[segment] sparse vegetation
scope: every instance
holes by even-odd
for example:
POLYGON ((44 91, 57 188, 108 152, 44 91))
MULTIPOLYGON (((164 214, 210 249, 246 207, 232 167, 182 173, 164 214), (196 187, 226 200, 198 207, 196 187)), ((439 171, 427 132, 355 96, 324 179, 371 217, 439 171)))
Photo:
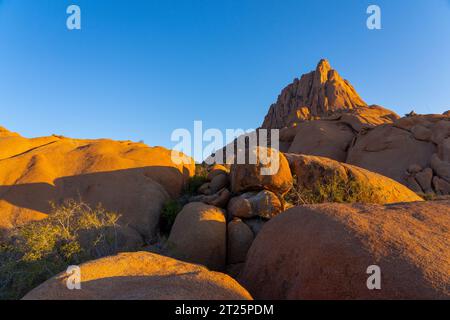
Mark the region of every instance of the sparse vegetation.
POLYGON ((179 199, 167 201, 163 206, 161 214, 160 223, 160 230, 163 235, 169 235, 176 218, 178 214, 182 209, 184 205, 188 202, 187 199, 194 195, 198 194, 198 190, 203 184, 207 182, 208 169, 206 164, 202 163, 203 164, 196 164, 195 172, 194 176, 190 178, 184 190, 182 195, 179 199))
POLYGON ((207 182, 208 169, 207 168, 206 164, 202 163, 203 164, 196 164, 196 171, 194 176, 190 178, 185 190, 185 193, 189 195, 193 195, 197 193, 197 191, 200 187, 202 185, 207 182))
POLYGON ((58 207, 54 206, 51 214, 44 220, 30 223, 14 230, 0 244, 0 299, 16 299, 21 297, 36 286, 58 273, 63 271, 70 265, 75 265, 86 261, 113 254, 117 252, 117 240, 116 229, 119 216, 117 214, 108 212, 100 206, 94 209, 83 203, 73 201, 69 201, 58 207))
POLYGON ((291 190, 285 197, 286 202, 294 206, 309 204, 327 203, 331 202, 340 203, 382 203, 384 202, 379 193, 374 187, 361 183, 352 178, 344 179, 341 177, 336 175, 323 181, 318 181, 310 188, 305 188, 297 185, 297 177, 294 176, 294 186, 291 190))
POLYGON ((440 198, 435 194, 433 193, 418 193, 417 192, 418 196, 422 197, 425 201, 434 201, 440 198))
POLYGON ((200 164, 196 164, 195 171, 195 175, 190 178, 180 198, 173 200, 173 199, 166 202, 163 206, 160 219, 160 230, 162 234, 166 236, 169 235, 178 213, 182 210, 183 206, 187 203, 189 198, 193 196, 198 194, 198 190, 203 184, 207 182, 208 166, 204 163, 200 164))
POLYGON ((160 226, 160 230, 164 235, 168 235, 170 232, 173 225, 178 214, 182 209, 182 204, 177 200, 168 200, 164 205, 161 213, 160 226))

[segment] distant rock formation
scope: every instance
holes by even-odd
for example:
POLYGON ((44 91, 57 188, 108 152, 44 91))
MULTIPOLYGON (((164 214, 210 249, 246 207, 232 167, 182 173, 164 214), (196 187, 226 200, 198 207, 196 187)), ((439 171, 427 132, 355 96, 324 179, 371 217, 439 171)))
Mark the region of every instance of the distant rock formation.
POLYGON ((300 120, 309 120, 329 116, 339 110, 353 110, 362 107, 367 107, 367 105, 361 98, 350 83, 342 78, 336 70, 332 69, 328 61, 324 59, 319 62, 315 71, 309 73, 304 75, 299 79, 295 79, 293 83, 287 86, 282 92, 278 98, 277 102, 271 106, 262 126, 262 128, 277 128, 279 129, 290 126, 300 120))
POLYGON ((445 195, 450 195, 450 110, 441 115, 419 115, 412 111, 401 118, 390 110, 377 105, 368 106, 359 96, 351 85, 334 71, 326 60, 321 60, 316 70, 297 79, 283 90, 276 104, 272 105, 262 127, 266 129, 280 129, 280 139, 279 148, 282 152, 326 157, 341 162, 345 162, 384 175, 401 183, 418 193, 445 195))

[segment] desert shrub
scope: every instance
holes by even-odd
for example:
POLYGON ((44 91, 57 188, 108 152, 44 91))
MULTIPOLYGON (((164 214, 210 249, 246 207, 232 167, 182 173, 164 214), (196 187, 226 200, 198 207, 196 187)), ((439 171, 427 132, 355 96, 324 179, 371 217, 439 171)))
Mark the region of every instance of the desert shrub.
POLYGON ((185 190, 185 194, 192 195, 196 194, 198 189, 200 188, 200 186, 207 182, 207 178, 208 172, 207 166, 203 163, 201 164, 196 164, 195 171, 195 175, 189 179, 188 183, 185 190))
POLYGON ((173 225, 178 214, 182 209, 184 205, 188 203, 191 197, 198 194, 198 190, 203 184, 207 182, 208 166, 204 163, 200 164, 196 164, 195 168, 195 172, 194 176, 190 178, 188 182, 183 191, 182 195, 177 199, 172 199, 165 202, 162 208, 159 224, 160 226, 160 231, 162 236, 167 236, 170 232, 173 225))
POLYGON ((294 177, 294 186, 291 190, 285 197, 285 201, 290 204, 296 206, 306 204, 313 204, 334 202, 337 203, 383 203, 384 199, 380 195, 381 193, 374 187, 360 182, 351 177, 348 179, 344 179, 337 175, 334 176, 323 181, 317 181, 311 188, 306 188, 297 184, 297 177, 294 177))
POLYGON ((100 206, 94 209, 81 202, 68 201, 60 207, 53 206, 50 216, 43 220, 29 223, 10 232, 7 239, 3 239, 0 244, 0 299, 15 299, 19 298, 38 285, 53 276, 65 270, 70 265, 75 265, 104 256, 113 254, 117 252, 117 235, 116 231, 118 214, 108 212, 100 206))
POLYGON ((160 230, 164 235, 168 235, 170 232, 173 225, 178 214, 182 209, 182 204, 177 200, 170 200, 166 202, 165 203, 162 209, 160 221, 160 230))

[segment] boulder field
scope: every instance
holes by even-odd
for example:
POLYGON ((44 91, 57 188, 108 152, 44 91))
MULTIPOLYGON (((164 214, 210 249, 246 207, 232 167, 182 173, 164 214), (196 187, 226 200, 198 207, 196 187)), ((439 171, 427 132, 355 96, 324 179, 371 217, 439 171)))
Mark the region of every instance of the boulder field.
POLYGON ((360 202, 383 204, 401 202, 419 202, 423 199, 403 185, 391 179, 358 167, 321 157, 292 154, 284 154, 276 150, 259 147, 254 152, 267 154, 276 153, 275 161, 279 163, 279 170, 273 175, 264 175, 262 170, 271 163, 261 164, 261 156, 255 164, 233 164, 228 168, 217 164, 209 168, 206 181, 198 190, 200 194, 191 197, 176 218, 167 242, 162 245, 164 254, 184 261, 201 264, 218 271, 231 270, 233 275, 237 274, 245 261, 248 250, 267 222, 283 213, 288 208, 299 203, 289 203, 287 195, 292 192, 299 193, 307 191, 314 194, 323 194, 321 187, 328 186, 330 194, 347 193, 339 201, 360 202), (225 181, 214 195, 211 186, 215 180, 225 181), (212 199, 223 199, 220 205, 214 206, 212 199), (340 184, 333 184, 334 179, 339 179, 340 184))
POLYGON ((60 204, 68 199, 81 200, 92 206, 101 204, 106 210, 120 214, 120 238, 131 247, 155 252, 122 253, 81 264, 82 290, 68 290, 66 286, 69 275, 62 273, 45 282, 26 295, 24 299, 190 299, 300 299, 450 299, 450 200, 423 201, 438 196, 450 195, 450 112, 439 115, 418 115, 413 112, 402 118, 393 112, 378 105, 368 105, 349 82, 341 77, 326 60, 321 60, 315 71, 304 75, 285 88, 270 109, 260 129, 280 129, 279 150, 260 146, 246 149, 249 158, 254 156, 256 164, 237 164, 237 155, 228 155, 233 164, 202 167, 206 172, 192 180, 196 170, 194 160, 184 166, 173 163, 170 150, 127 141, 69 139, 61 136, 28 139, 0 127, 0 231, 45 218, 50 214, 50 202, 60 204), (158 224, 164 208, 175 221, 168 235, 162 234, 158 224), (379 270, 379 288, 369 287, 372 270, 379 270), (187 182, 198 182, 202 184, 188 193, 187 182), (261 151, 272 160, 269 164, 262 161, 261 151), (237 279, 239 283, 229 276, 214 271, 225 272, 237 279))

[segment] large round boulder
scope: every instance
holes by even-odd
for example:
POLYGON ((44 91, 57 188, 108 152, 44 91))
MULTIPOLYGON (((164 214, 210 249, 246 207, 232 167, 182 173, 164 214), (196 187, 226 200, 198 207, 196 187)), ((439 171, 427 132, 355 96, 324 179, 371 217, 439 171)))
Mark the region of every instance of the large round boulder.
POLYGON ((361 205, 327 204, 303 206, 292 208, 268 222, 255 240, 247 256, 246 264, 239 280, 257 299, 450 299, 450 200, 441 202, 424 202, 387 205, 361 205))
POLYGON ((301 123, 298 127, 297 133, 289 149, 289 153, 306 154, 326 157, 340 161, 345 161, 348 148, 355 136, 354 132, 349 125, 335 121, 318 120, 301 123))
POLYGON ((277 196, 273 193, 267 190, 263 190, 259 192, 248 192, 236 197, 232 198, 228 204, 228 212, 229 216, 234 217, 248 219, 256 217, 260 217, 270 219, 283 211, 283 205, 277 196))
POLYGON ((73 276, 64 272, 45 282, 27 294, 23 299, 28 300, 246 300, 251 299, 250 294, 229 276, 216 272, 212 272, 201 266, 186 263, 170 258, 146 252, 137 252, 133 253, 124 253, 85 263, 80 266, 81 284, 81 290, 68 290, 67 283, 72 281, 73 276))
POLYGON ((236 264, 240 263, 245 262, 246 256, 249 249, 254 239, 254 235, 250 227, 245 224, 241 219, 235 219, 228 224, 227 235, 227 264, 236 264))
POLYGON ((260 190, 265 189, 273 192, 278 195, 283 195, 291 189, 293 180, 288 162, 282 153, 274 149, 261 147, 256 147, 249 150, 249 157, 245 163, 241 164, 232 164, 230 174, 232 192, 237 193, 248 191, 260 190))
POLYGON ((204 265, 213 270, 224 270, 226 261, 226 220, 224 211, 214 206, 198 202, 193 202, 186 205, 177 216, 169 237, 167 248, 169 255, 181 260, 204 265))

